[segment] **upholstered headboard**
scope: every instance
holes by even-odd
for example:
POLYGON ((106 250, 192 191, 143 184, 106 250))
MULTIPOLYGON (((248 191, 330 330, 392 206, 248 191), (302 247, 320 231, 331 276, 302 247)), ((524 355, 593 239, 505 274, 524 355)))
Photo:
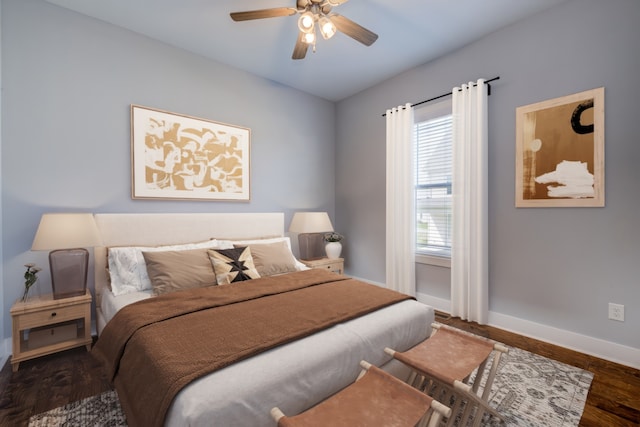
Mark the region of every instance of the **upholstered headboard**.
POLYGON ((199 242, 214 238, 221 239, 244 239, 280 236, 284 236, 284 213, 200 213, 132 214, 95 214, 95 219, 102 238, 103 246, 94 248, 95 268, 95 288, 97 321, 101 323, 101 302, 102 292, 109 287, 109 278, 107 268, 107 248, 115 246, 151 246, 199 242))

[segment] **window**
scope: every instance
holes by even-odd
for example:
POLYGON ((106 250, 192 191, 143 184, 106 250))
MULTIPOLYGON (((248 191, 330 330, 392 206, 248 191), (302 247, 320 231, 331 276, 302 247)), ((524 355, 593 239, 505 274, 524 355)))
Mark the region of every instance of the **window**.
MULTIPOLYGON (((430 258, 419 257, 421 262, 434 263, 432 257, 449 260, 451 253, 452 182, 452 125, 451 100, 428 106, 415 111, 414 125, 416 146, 415 155, 416 181, 415 186, 416 208, 416 254, 430 258)), ((449 265, 445 263, 434 262, 439 265, 449 265)))

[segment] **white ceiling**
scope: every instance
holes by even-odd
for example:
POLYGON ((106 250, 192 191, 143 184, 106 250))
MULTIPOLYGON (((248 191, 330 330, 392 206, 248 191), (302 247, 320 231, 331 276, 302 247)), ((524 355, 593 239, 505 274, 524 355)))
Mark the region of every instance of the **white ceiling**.
POLYGON ((316 53, 309 50, 305 59, 294 61, 291 56, 297 35, 297 15, 240 22, 231 21, 229 12, 295 6, 294 0, 47 0, 50 3, 93 17, 269 79, 333 101, 345 98, 397 74, 450 52, 503 27, 567 0, 353 0, 334 8, 334 12, 341 14, 379 35, 378 40, 368 48, 341 33, 329 40, 318 39, 316 53))

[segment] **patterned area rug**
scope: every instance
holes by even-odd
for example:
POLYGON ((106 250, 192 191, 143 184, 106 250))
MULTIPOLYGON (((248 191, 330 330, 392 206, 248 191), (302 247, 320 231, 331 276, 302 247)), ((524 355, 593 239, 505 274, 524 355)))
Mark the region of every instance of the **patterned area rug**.
MULTIPOLYGON (((506 425, 524 427, 571 427, 579 425, 589 389, 593 378, 593 373, 515 348, 509 347, 509 353, 502 356, 499 369, 494 381, 490 403, 506 419, 506 425)), ((483 425, 500 425, 493 421, 483 425)))
POLYGON ((115 391, 110 391, 68 404, 58 408, 31 417, 29 423, 29 427, 74 427, 78 426, 105 427, 126 427, 127 423, 115 391))
MULTIPOLYGON (((502 357, 499 370, 495 378, 490 404, 504 416, 508 426, 531 427, 571 427, 578 426, 593 376, 590 372, 515 348, 509 347, 509 353, 502 357)), ((32 417, 28 427, 87 426, 126 427, 126 422, 115 391, 109 391, 102 394, 72 403, 32 417)), ((501 425, 494 420, 489 420, 482 425, 501 425)))

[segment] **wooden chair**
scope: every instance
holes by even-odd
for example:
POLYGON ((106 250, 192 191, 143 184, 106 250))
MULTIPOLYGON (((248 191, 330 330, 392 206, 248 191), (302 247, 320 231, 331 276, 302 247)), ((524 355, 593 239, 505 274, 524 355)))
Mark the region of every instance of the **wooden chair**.
POLYGON ((384 351, 413 369, 407 383, 443 403, 451 406, 452 413, 445 425, 467 426, 473 414, 472 426, 479 426, 485 413, 489 413, 503 421, 503 417, 493 408, 488 403, 490 393, 499 364, 501 355, 508 352, 508 348, 494 341, 466 333, 457 329, 434 323, 431 337, 405 352, 397 352, 387 347, 384 351), (492 365, 486 376, 485 370, 490 360, 492 365), (484 379, 483 389, 480 394, 479 389, 484 379), (474 370, 476 374, 472 382, 471 378, 474 370))
POLYGON ((276 407, 271 410, 271 414, 279 427, 368 427, 372 426, 399 427, 437 427, 443 417, 448 417, 451 412, 449 408, 384 371, 362 360, 360 364, 363 369, 355 382, 317 405, 298 415, 289 417, 276 407))

